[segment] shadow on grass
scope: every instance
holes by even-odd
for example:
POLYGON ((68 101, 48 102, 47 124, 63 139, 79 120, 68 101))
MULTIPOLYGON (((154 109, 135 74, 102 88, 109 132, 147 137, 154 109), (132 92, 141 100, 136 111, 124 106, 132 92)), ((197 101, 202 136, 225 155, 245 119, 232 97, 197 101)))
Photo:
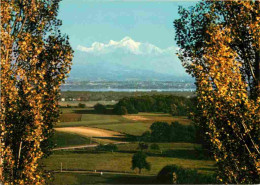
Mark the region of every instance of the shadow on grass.
MULTIPOLYGON (((155 157, 160 157, 177 158, 181 159, 198 160, 208 160, 208 158, 204 156, 201 155, 201 154, 194 150, 170 150, 162 151, 162 153, 159 151, 155 151, 153 152, 144 150, 144 152, 148 155, 146 156, 155 157)), ((135 150, 122 150, 116 151, 119 153, 127 153, 131 154, 136 153, 137 149, 135 150)))
POLYGON ((111 176, 106 179, 106 183, 111 184, 156 184, 158 183, 156 177, 154 176, 124 176, 126 175, 122 176, 118 175, 119 176, 111 176))
POLYGON ((95 110, 83 109, 81 110, 74 110, 72 111, 76 114, 96 114, 95 110))
POLYGON ((114 109, 106 109, 106 111, 101 113, 98 113, 96 110, 92 109, 84 109, 80 110, 73 110, 73 113, 78 114, 92 114, 107 115, 118 115, 114 113, 113 110, 114 109))
POLYGON ((135 140, 131 137, 127 136, 129 135, 124 136, 120 135, 114 135, 117 137, 94 137, 92 138, 99 139, 105 139, 113 141, 122 142, 134 142, 135 140))
POLYGON ((198 160, 206 160, 209 158, 205 156, 199 152, 195 150, 167 150, 165 151, 162 152, 164 153, 160 154, 164 157, 169 157, 185 159, 198 160))
POLYGON ((54 178, 55 180, 52 184, 58 185, 65 184, 83 185, 84 184, 156 184, 156 177, 154 176, 140 176, 136 175, 118 174, 102 174, 104 175, 96 174, 86 174, 60 173, 56 173, 54 178))

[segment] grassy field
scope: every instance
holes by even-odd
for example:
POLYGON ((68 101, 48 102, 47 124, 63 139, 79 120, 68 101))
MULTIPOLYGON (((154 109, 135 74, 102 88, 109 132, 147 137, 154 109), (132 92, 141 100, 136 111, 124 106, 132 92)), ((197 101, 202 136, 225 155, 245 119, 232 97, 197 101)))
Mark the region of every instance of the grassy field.
MULTIPOLYGON (((94 148, 60 151, 55 151, 49 158, 41 160, 45 170, 55 171, 59 171, 62 162, 63 170, 75 171, 73 173, 54 173, 54 180, 51 184, 123 184, 151 184, 156 182, 156 175, 164 166, 174 164, 187 168, 195 169, 204 174, 210 174, 214 173, 215 167, 215 162, 202 157, 195 148, 199 148, 200 144, 188 143, 158 143, 160 150, 154 150, 148 149, 144 151, 148 154, 147 160, 151 165, 151 171, 144 170, 140 176, 136 171, 131 170, 131 160, 134 153, 138 151, 138 143, 131 141, 130 143, 118 144, 118 151, 114 152, 97 152, 94 148), (103 175, 92 173, 94 170, 106 172, 110 172, 103 175), (79 170, 82 173, 74 173, 79 170)), ((88 131, 102 129, 104 133, 108 130, 134 136, 140 136, 143 132, 148 131, 152 123, 157 121, 172 122, 177 121, 184 125, 188 125, 192 123, 187 117, 179 116, 174 117, 169 114, 161 113, 140 113, 123 116, 119 115, 95 114, 92 108, 62 108, 62 122, 56 123, 55 128, 66 128, 70 127, 87 129, 88 131)), ((58 145, 55 147, 61 147, 81 145, 91 143, 87 135, 84 136, 71 133, 61 132, 56 131, 54 137, 54 142, 58 145)), ((95 139, 92 136, 92 141, 95 139)))
POLYGON ((90 144, 90 139, 86 137, 83 137, 79 135, 75 134, 61 132, 55 131, 53 138, 54 143, 56 148, 62 147, 73 146, 79 145, 90 144))
MULTIPOLYGON (((119 173, 124 172, 136 174, 138 172, 131 170, 131 160, 132 156, 135 151, 124 150, 120 150, 117 152, 97 152, 89 150, 76 150, 72 151, 56 152, 46 160, 43 160, 47 170, 59 170, 62 162, 64 170, 71 170, 75 171, 90 170, 95 171, 93 170, 104 171, 117 172, 119 173)), ((147 152, 148 155, 147 160, 151 165, 151 170, 149 171, 144 170, 141 174, 150 175, 156 175, 163 167, 167 165, 174 164, 187 168, 197 169, 200 173, 212 173, 214 169, 214 161, 194 159, 195 158, 193 150, 178 150, 172 149, 178 154, 173 157, 170 156, 166 157, 164 151, 161 155, 159 152, 147 152), (186 156, 182 155, 186 152, 186 156)))
POLYGON ((73 185, 94 184, 152 184, 156 183, 156 176, 147 176, 139 175, 119 174, 109 174, 105 173, 101 176, 100 173, 93 174, 85 173, 56 173, 54 176, 54 180, 53 184, 58 185, 73 185))
POLYGON ((81 126, 90 127, 100 128, 110 130, 132 135, 140 135, 144 132, 149 130, 151 124, 157 121, 162 121, 170 123, 176 121, 180 122, 182 124, 187 125, 192 124, 190 120, 183 116, 176 116, 174 117, 169 114, 163 113, 143 113, 133 114, 125 116, 117 115, 110 115, 98 114, 88 113, 92 110, 88 108, 62 108, 63 115, 62 116, 64 122, 57 123, 55 127, 77 127, 81 126), (68 115, 73 115, 73 117, 71 117, 67 120, 75 119, 74 121, 65 122, 64 120, 68 115), (78 114, 81 116, 81 120, 77 121, 78 117, 74 114, 78 114))

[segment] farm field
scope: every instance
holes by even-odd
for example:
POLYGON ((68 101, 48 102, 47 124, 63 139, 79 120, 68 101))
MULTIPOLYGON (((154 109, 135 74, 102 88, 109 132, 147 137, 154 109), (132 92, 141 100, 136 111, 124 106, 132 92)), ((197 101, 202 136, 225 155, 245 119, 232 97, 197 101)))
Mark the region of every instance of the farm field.
MULTIPOLYGON (((51 156, 42 160, 42 164, 45 170, 51 171, 55 171, 53 184, 101 184, 112 183, 116 184, 125 183, 125 178, 130 178, 129 184, 141 183, 155 183, 156 176, 161 169, 165 166, 175 164, 182 167, 190 169, 196 169, 199 173, 206 174, 213 174, 215 169, 215 162, 211 160, 203 158, 195 148, 200 148, 200 144, 177 142, 179 143, 157 143, 160 149, 156 150, 146 149, 147 160, 151 165, 151 171, 143 170, 142 174, 138 174, 137 170, 131 170, 131 162, 133 154, 138 151, 138 142, 134 140, 129 140, 129 136, 141 136, 145 131, 149 131, 151 124, 157 121, 162 121, 170 123, 176 121, 184 125, 190 125, 191 121, 184 116, 176 116, 174 117, 169 114, 163 113, 143 113, 124 115, 95 114, 92 108, 88 107, 84 108, 73 108, 61 108, 63 122, 56 123, 55 128, 54 142, 56 143, 56 148, 87 145, 95 143, 103 143, 101 144, 113 143, 117 144, 118 150, 113 152, 97 151, 94 147, 79 149, 58 150, 53 152, 51 156), (94 173, 96 169, 97 172, 103 171, 102 177, 99 173, 94 173), (61 163, 63 172, 60 173, 61 167, 61 163)), ((153 143, 147 143, 149 146, 153 143)))
POLYGON ((89 138, 81 136, 77 134, 71 134, 71 133, 55 131, 53 138, 53 142, 55 143, 55 147, 58 148, 63 147, 74 146, 86 144, 90 144, 91 142, 89 138))
POLYGON ((156 176, 149 176, 130 174, 117 174, 105 173, 102 175, 100 175, 100 172, 95 174, 91 173, 81 173, 83 172, 75 173, 69 173, 66 172, 62 173, 56 173, 54 176, 54 180, 53 184, 58 185, 66 185, 70 184, 72 185, 93 184, 155 184, 156 182, 156 176))
MULTIPOLYGON (((61 162, 64 170, 77 171, 85 171, 83 170, 92 171, 96 170, 99 171, 105 171, 122 173, 128 173, 135 174, 139 172, 131 170, 131 157, 135 151, 128 151, 118 149, 120 150, 116 152, 102 152, 98 153, 94 151, 82 150, 69 151, 61 152, 55 152, 49 159, 44 162, 47 170, 60 171, 61 162)), ((214 162, 212 161, 193 159, 196 158, 187 154, 186 156, 180 156, 184 153, 184 149, 181 154, 179 151, 179 156, 172 157, 168 157, 163 154, 159 154, 155 152, 148 153, 147 161, 151 163, 151 171, 143 170, 142 174, 147 175, 155 175, 165 166, 171 164, 175 164, 182 167, 187 168, 192 168, 197 170, 202 173, 211 173, 214 168, 214 162)), ((185 151, 190 153, 191 155, 195 153, 190 150, 185 151)))

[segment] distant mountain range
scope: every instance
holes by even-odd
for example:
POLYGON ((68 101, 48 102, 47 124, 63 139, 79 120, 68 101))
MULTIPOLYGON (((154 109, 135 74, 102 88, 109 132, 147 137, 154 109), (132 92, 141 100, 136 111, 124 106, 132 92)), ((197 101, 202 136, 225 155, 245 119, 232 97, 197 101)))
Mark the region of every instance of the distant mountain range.
POLYGON ((129 37, 126 37, 117 42, 112 40, 107 43, 108 44, 95 42, 90 47, 78 46, 74 55, 72 70, 70 74, 70 80, 93 80, 91 81, 100 80, 114 81, 135 80, 140 80, 144 81, 149 80, 173 81, 188 80, 192 80, 186 73, 175 53, 177 48, 171 47, 163 49, 148 43, 137 42, 129 37))

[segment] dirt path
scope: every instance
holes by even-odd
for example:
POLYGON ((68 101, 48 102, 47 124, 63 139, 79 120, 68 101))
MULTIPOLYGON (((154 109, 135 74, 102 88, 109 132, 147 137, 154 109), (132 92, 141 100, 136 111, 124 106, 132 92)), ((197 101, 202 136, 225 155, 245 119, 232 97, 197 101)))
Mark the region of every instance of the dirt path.
POLYGON ((90 138, 97 141, 102 142, 114 143, 118 142, 124 138, 124 136, 123 134, 118 132, 101 129, 97 128, 83 127, 65 127, 61 128, 55 128, 56 131, 65 132, 69 133, 76 134, 90 138))
POLYGON ((132 115, 124 115, 123 117, 127 119, 133 120, 136 121, 146 121, 151 119, 142 116, 132 115))

